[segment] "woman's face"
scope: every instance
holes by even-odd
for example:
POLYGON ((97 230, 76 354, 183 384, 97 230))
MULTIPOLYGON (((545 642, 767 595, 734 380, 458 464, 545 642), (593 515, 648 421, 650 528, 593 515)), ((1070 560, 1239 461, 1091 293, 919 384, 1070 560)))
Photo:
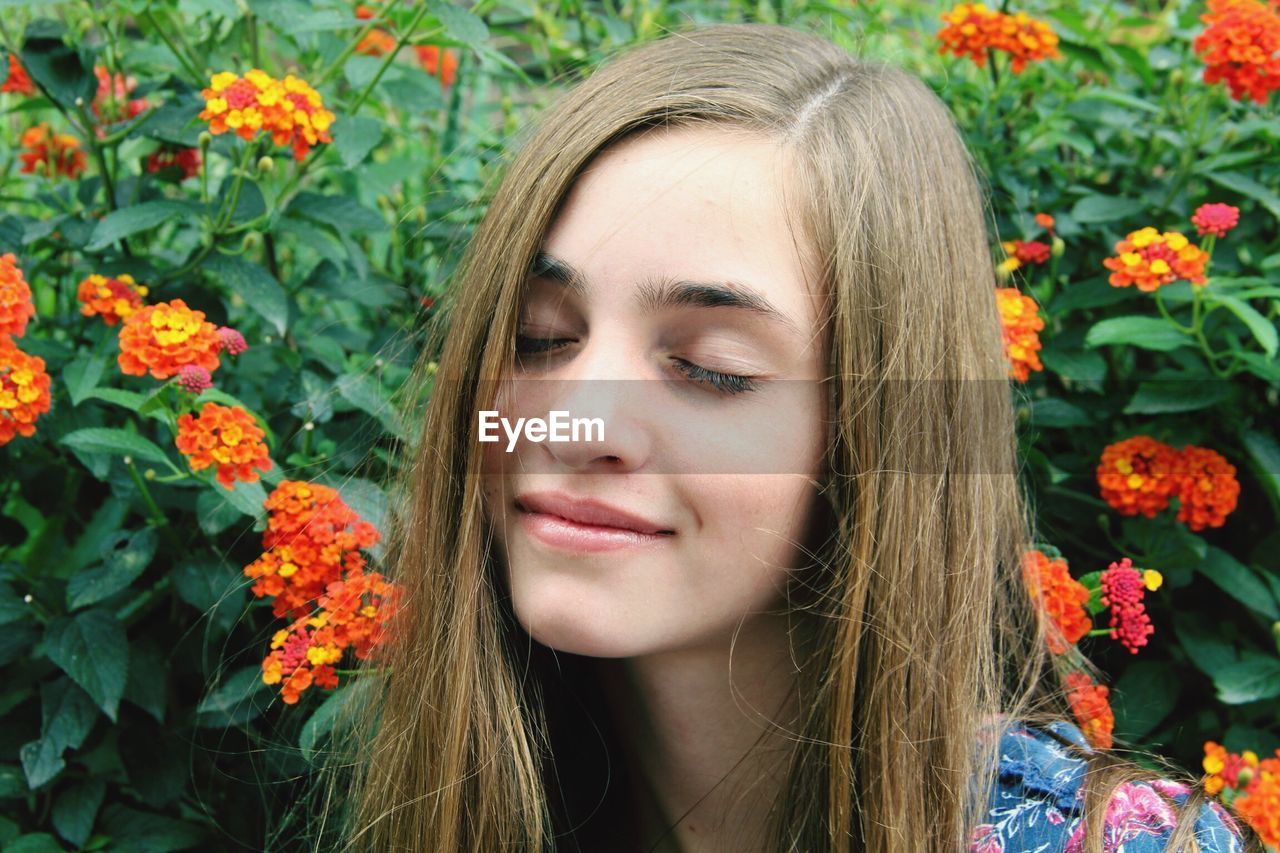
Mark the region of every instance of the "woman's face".
POLYGON ((499 399, 498 412, 513 429, 519 417, 550 419, 561 410, 566 441, 555 443, 521 431, 515 440, 491 418, 493 442, 483 444, 487 514, 507 576, 516 618, 535 640, 560 651, 596 657, 630 657, 727 641, 745 616, 783 604, 787 575, 801 560, 816 502, 826 429, 823 338, 818 329, 817 264, 786 222, 782 190, 789 180, 783 146, 766 136, 704 128, 665 129, 630 138, 603 152, 575 184, 548 233, 528 280, 518 328, 516 368, 499 399), (599 418, 604 437, 579 430, 576 441, 568 424, 579 418, 599 418))

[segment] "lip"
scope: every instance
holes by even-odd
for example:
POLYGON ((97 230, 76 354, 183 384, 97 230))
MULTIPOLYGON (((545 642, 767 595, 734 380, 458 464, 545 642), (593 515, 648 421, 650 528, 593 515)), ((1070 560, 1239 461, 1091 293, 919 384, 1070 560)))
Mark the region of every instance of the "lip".
POLYGON ((520 521, 525 530, 546 545, 563 550, 582 552, 596 552, 658 544, 670 538, 676 532, 641 516, 602 502, 555 492, 534 492, 519 495, 514 503, 521 513, 520 521))

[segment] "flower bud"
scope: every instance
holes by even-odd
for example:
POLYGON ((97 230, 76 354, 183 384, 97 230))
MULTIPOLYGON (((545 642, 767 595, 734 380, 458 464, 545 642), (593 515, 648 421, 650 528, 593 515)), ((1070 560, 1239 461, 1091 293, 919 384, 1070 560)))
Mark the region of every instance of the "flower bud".
POLYGON ((1174 86, 1181 86, 1184 81, 1185 77, 1184 73, 1181 67, 1175 67, 1170 73, 1169 77, 1170 83, 1174 86))
POLYGON ((212 135, 207 131, 202 131, 198 137, 198 146, 202 154, 202 155, 208 152, 212 139, 212 135))
POLYGON ((1252 254, 1246 245, 1241 245, 1238 249, 1237 254, 1242 264, 1247 266, 1252 263, 1252 254))
POLYGON ((1234 126, 1230 126, 1223 132, 1223 141, 1227 143, 1233 142, 1237 138, 1238 134, 1237 128, 1234 126))
POLYGON ((264 156, 259 159, 257 166, 259 174, 269 174, 273 171, 274 165, 273 157, 268 156, 264 156))
POLYGON ((148 481, 154 481, 156 477, 156 471, 152 468, 147 468, 144 472, 144 478, 148 481))
POLYGON ((1097 174, 1094 179, 1095 184, 1104 185, 1110 182, 1112 178, 1111 172, 1107 171, 1102 171, 1097 174))
POLYGON ((303 424, 303 430, 308 432, 314 430, 315 426, 314 422, 308 421, 303 424))
POLYGON ((252 230, 245 233, 242 241, 242 245, 245 250, 249 250, 257 247, 261 242, 261 233, 252 230))
POLYGON ((133 463, 132 457, 129 455, 123 455, 123 463, 130 467, 133 463))
POLYGON ((997 264, 995 268, 996 278, 1002 283, 1008 282, 1011 276, 1011 271, 1003 264, 997 264))
POLYGON ((1254 769, 1246 765, 1240 768, 1237 773, 1235 788, 1238 790, 1244 790, 1254 778, 1254 769))
POLYGON ((1060 257, 1064 254, 1065 248, 1065 242, 1059 237, 1055 236, 1051 243, 1051 257, 1060 257))
POLYGON ((83 96, 76 96, 74 103, 77 108, 82 108, 85 103, 83 96))

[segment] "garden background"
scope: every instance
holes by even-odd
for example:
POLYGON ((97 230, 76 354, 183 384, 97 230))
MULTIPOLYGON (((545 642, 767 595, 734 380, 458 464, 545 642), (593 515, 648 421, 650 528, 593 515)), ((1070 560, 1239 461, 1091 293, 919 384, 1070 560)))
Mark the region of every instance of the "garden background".
POLYGON ((126 0, 108 3, 0 1, 0 719, 0 844, 7 851, 281 849, 303 834, 289 815, 348 690, 355 658, 374 650, 397 593, 375 570, 389 482, 421 401, 400 393, 504 158, 543 105, 614 50, 696 21, 774 21, 823 33, 857 54, 888 59, 922 77, 953 110, 982 171, 996 216, 991 239, 1028 481, 1045 542, 1026 567, 1061 635, 1055 657, 1088 736, 1158 752, 1199 773, 1210 793, 1235 805, 1272 845, 1280 841, 1280 445, 1277 441, 1280 192, 1280 2, 1039 2, 995 8, 893 2, 481 0, 473 5, 282 0, 126 0), (1100 666, 1101 683, 1083 669, 1080 651, 1100 666))

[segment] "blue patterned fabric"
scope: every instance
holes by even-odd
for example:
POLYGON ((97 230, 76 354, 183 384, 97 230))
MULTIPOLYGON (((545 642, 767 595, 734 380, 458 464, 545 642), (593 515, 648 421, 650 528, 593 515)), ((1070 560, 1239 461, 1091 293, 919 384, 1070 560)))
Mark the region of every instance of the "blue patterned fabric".
MULTIPOLYGON (((1015 723, 1004 730, 1000 741, 999 780, 993 790, 986 821, 973 829, 969 853, 1083 853, 1083 782, 1086 764, 1042 729, 1015 723)), ((1180 806, 1191 792, 1185 785, 1157 777, 1150 781, 1121 784, 1108 804, 1103 835, 1105 852, 1112 853, 1154 853, 1164 851, 1175 826, 1174 803, 1180 806)), ((1217 802, 1209 801, 1200 808, 1195 825, 1196 838, 1202 853, 1240 853, 1243 849, 1238 823, 1217 802)), ((1091 752, 1081 729, 1065 721, 1050 724, 1047 728, 1091 752)))

